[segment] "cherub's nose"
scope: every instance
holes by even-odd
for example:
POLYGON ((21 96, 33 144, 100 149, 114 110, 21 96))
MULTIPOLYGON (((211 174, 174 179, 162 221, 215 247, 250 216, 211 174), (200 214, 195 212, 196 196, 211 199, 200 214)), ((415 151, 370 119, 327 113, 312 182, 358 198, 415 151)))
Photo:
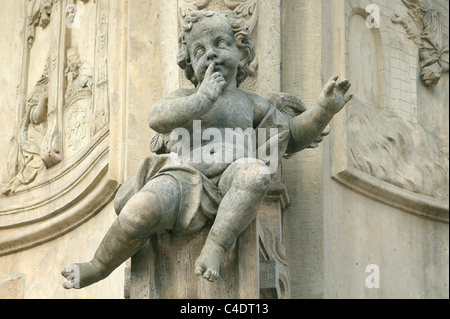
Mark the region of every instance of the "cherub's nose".
POLYGON ((211 49, 209 51, 208 49, 207 56, 207 60, 210 61, 216 60, 218 57, 218 56, 215 50, 211 49))

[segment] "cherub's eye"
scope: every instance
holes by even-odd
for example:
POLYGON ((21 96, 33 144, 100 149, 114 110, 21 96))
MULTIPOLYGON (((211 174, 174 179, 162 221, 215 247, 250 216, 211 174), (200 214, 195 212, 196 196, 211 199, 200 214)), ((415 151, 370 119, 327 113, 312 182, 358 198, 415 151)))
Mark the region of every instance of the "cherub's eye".
POLYGON ((194 50, 194 54, 195 56, 199 56, 203 54, 205 52, 203 48, 203 47, 200 46, 198 47, 194 50))
POLYGON ((221 39, 223 40, 218 41, 217 46, 217 47, 221 48, 225 48, 229 46, 229 43, 225 40, 221 39))

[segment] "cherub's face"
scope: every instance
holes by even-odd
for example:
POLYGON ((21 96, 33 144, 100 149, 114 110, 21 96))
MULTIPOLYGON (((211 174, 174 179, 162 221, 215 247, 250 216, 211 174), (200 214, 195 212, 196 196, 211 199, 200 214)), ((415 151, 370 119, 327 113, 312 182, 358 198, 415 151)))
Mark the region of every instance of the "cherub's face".
POLYGON ((215 72, 220 72, 225 79, 230 84, 236 82, 236 77, 238 68, 242 55, 242 50, 238 48, 235 41, 233 32, 229 23, 225 19, 215 16, 202 19, 194 24, 192 30, 186 34, 186 42, 194 72, 200 84, 203 81, 205 73, 209 65, 213 62, 215 63, 215 72))

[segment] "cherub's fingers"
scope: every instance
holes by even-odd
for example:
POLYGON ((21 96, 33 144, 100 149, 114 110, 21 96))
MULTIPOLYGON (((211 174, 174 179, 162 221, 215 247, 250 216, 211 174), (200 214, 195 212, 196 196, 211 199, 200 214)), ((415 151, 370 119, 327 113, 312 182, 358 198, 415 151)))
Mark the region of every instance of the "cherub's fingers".
POLYGON ((343 80, 345 81, 341 81, 338 85, 337 83, 337 89, 341 91, 341 92, 345 94, 348 90, 350 88, 351 84, 348 80, 343 80))
POLYGON ((348 92, 348 90, 351 86, 351 84, 348 80, 344 88, 346 92, 347 90, 348 92))
POLYGON ((325 92, 328 94, 332 93, 334 88, 336 85, 337 81, 339 77, 338 75, 333 75, 325 86, 325 92))
POLYGON ((336 85, 336 81, 332 80, 331 80, 325 85, 324 89, 324 93, 327 95, 332 94, 334 89, 336 85))
POLYGON ((345 93, 344 99, 346 103, 352 99, 353 95, 352 93, 347 93, 346 95, 345 93))
POLYGON ((339 82, 338 85, 338 86, 344 88, 347 84, 348 86, 349 81, 347 80, 343 80, 339 82))
POLYGON ((205 77, 203 78, 207 79, 213 75, 215 66, 215 62, 212 62, 208 67, 205 73, 205 77))

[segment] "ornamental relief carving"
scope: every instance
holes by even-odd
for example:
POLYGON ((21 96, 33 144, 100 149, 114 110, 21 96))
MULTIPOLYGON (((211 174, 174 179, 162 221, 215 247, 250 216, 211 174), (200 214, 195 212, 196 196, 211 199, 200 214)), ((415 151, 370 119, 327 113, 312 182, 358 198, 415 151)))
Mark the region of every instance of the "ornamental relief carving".
MULTIPOLYGON (((258 0, 223 0, 224 5, 230 10, 233 10, 237 14, 240 19, 244 20, 247 26, 249 27, 250 33, 253 31, 256 25, 258 16, 258 0)), ((211 0, 179 0, 178 3, 179 10, 178 8, 180 23, 190 11, 202 9, 206 8, 210 4, 211 0)))
POLYGON ((11 139, 8 161, 0 168, 7 171, 7 180, 0 181, 0 230, 2 234, 0 242, 0 255, 31 246, 60 234, 74 227, 89 216, 95 213, 111 199, 117 186, 116 182, 107 178, 109 139, 109 109, 107 77, 107 53, 109 1, 69 0, 23 0, 30 7, 24 30, 24 53, 19 90, 18 107, 15 132, 11 139), (44 40, 48 51, 45 65, 41 65, 42 75, 36 83, 29 83, 38 61, 37 56, 45 46, 44 40), (36 28, 46 29, 50 24, 52 29, 40 41, 39 46, 31 49, 40 33, 36 28), (79 28, 70 26, 70 19, 79 12, 83 13, 79 28), (97 194, 86 206, 86 188, 97 194), (26 86, 32 86, 31 91, 26 86))
POLYGON ((45 139, 48 129, 47 113, 48 105, 48 85, 49 79, 50 57, 49 57, 43 71, 41 78, 35 85, 30 95, 27 99, 25 113, 20 121, 16 136, 13 137, 7 167, 9 179, 5 185, 1 188, 1 194, 6 195, 13 193, 22 185, 26 185, 34 181, 37 174, 45 169, 54 165, 55 161, 45 160, 49 157, 42 153, 45 149, 54 147, 54 153, 59 153, 56 145, 44 145, 44 143, 48 143, 49 139, 45 139))
POLYGON ((397 14, 391 19, 393 23, 402 25, 406 32, 408 39, 412 40, 419 49, 419 56, 421 71, 421 78, 425 86, 432 87, 438 83, 443 73, 448 73, 449 69, 449 56, 448 35, 443 30, 443 21, 441 13, 431 8, 419 0, 402 0, 403 4, 409 9, 407 17, 402 17, 397 14))
MULTIPOLYGON (((448 136, 444 139, 437 135, 422 118, 426 114, 434 113, 439 114, 447 107, 442 89, 444 83, 437 85, 443 73, 448 71, 448 47, 438 39, 443 39, 442 29, 430 26, 438 21, 433 18, 440 15, 430 9, 422 7, 422 1, 402 1, 408 6, 410 18, 405 20, 398 16, 393 20, 407 29, 408 37, 419 45, 420 70, 415 73, 416 64, 411 62, 414 55, 409 56, 392 44, 379 29, 368 29, 365 23, 367 15, 361 0, 348 0, 346 10, 348 29, 345 35, 347 76, 354 81, 354 99, 349 103, 346 117, 334 123, 334 131, 341 131, 332 145, 332 178, 355 191, 399 209, 424 217, 448 223, 449 217, 449 175, 448 136), (420 86, 436 86, 433 90, 427 89, 427 94, 433 94, 437 102, 433 104, 429 99, 427 104, 417 103, 422 100, 420 86), (409 23, 415 19, 418 13, 428 15, 421 18, 423 29, 416 34, 412 32, 413 28, 409 23), (426 69, 435 71, 432 79, 427 77, 430 73, 426 69), (391 54, 397 55, 391 60, 391 54), (360 71, 363 64, 365 71, 360 71)), ((391 33, 390 37, 400 37, 400 34, 391 33)), ((439 117, 438 121, 445 121, 439 117)))
POLYGON ((45 29, 49 24, 51 20, 50 18, 53 6, 54 1, 50 0, 27 0, 30 2, 29 6, 30 10, 27 19, 27 24, 26 31, 27 37, 27 42, 30 47, 32 46, 35 38, 35 28, 39 26, 45 29))

